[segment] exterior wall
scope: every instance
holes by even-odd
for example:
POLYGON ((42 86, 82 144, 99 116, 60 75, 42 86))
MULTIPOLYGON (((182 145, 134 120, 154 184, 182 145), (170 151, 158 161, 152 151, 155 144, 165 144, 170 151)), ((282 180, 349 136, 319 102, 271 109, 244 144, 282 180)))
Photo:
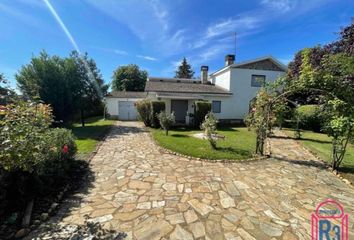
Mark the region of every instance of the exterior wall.
POLYGON ((118 118, 119 116, 119 101, 131 101, 135 102, 143 99, 139 98, 115 98, 109 97, 111 98, 106 98, 106 102, 107 112, 111 117, 112 118, 118 118))
POLYGON ((211 81, 212 83, 225 89, 230 91, 230 71, 231 70, 227 69, 226 70, 216 75, 211 77, 211 81))
POLYGON ((232 117, 234 119, 243 119, 248 114, 249 110, 249 104, 251 100, 255 97, 260 89, 260 87, 251 87, 251 81, 252 75, 266 75, 266 82, 273 82, 279 77, 284 75, 285 73, 281 71, 258 70, 254 69, 250 69, 232 68, 231 73, 230 91, 233 92, 232 100, 232 108, 229 110, 233 112, 232 117))

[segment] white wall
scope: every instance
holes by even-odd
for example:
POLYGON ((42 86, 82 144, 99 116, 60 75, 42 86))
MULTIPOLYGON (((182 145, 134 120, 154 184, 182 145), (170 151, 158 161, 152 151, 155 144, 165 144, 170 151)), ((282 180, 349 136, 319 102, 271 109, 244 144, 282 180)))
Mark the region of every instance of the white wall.
POLYGON ((221 87, 227 90, 230 90, 230 72, 229 68, 220 73, 211 77, 211 82, 216 85, 221 87))
POLYGON ((234 109, 235 118, 239 119, 243 119, 248 114, 250 101, 255 97, 260 89, 260 87, 251 87, 251 81, 252 75, 266 75, 266 82, 274 82, 276 79, 285 74, 285 73, 280 71, 258 70, 250 69, 232 68, 231 73, 230 91, 234 93, 233 100, 234 105, 233 109, 234 109))
POLYGON ((109 97, 111 98, 107 98, 106 101, 107 113, 111 115, 113 117, 117 117, 119 114, 119 101, 131 101, 135 102, 143 99, 139 98, 115 98, 109 97))

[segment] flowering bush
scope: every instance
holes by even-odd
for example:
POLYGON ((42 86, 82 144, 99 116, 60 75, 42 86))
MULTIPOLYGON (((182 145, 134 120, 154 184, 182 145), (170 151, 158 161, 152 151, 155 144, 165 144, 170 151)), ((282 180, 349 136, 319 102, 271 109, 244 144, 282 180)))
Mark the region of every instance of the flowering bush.
POLYGON ((204 130, 206 136, 210 144, 213 149, 216 149, 216 139, 217 125, 218 121, 212 112, 209 112, 205 117, 205 119, 203 123, 201 125, 201 129, 204 130))
POLYGON ((0 124, 1 129, 0 134, 0 166, 9 171, 21 170, 23 171, 32 172, 35 166, 46 159, 47 148, 46 134, 53 119, 51 109, 48 105, 41 104, 37 104, 30 102, 23 102, 21 101, 16 104, 8 105, 5 115, 0 124))

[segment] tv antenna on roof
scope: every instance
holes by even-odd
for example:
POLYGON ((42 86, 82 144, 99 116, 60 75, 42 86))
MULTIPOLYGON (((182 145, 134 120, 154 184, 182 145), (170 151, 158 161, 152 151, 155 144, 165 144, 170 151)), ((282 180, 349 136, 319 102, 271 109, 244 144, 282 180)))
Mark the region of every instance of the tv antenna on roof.
POLYGON ((234 37, 234 53, 236 56, 236 37, 237 33, 235 32, 233 33, 234 37))

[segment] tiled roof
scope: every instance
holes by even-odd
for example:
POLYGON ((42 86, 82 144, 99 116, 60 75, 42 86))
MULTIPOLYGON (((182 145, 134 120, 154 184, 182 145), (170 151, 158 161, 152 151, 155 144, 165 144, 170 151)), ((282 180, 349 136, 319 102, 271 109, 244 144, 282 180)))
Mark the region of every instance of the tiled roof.
POLYGON ((151 81, 151 80, 146 82, 145 91, 148 92, 160 92, 181 93, 185 93, 208 94, 229 94, 231 95, 232 93, 220 87, 210 84, 203 84, 199 81, 195 81, 191 80, 190 83, 184 81, 178 82, 178 78, 176 81, 151 81))
POLYGON ((113 97, 114 98, 144 98, 148 95, 147 94, 146 92, 141 92, 123 91, 112 91, 111 93, 107 94, 107 98, 113 97))

